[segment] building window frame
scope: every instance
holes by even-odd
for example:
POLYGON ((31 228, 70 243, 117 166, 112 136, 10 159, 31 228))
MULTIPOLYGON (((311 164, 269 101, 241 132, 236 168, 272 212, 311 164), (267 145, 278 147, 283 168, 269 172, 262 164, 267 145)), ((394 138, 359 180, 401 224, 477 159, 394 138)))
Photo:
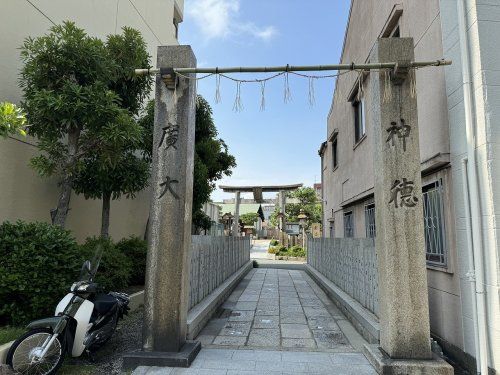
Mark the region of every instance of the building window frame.
POLYGON ((334 171, 338 166, 338 139, 337 135, 335 135, 331 142, 332 146, 331 151, 332 149, 332 167, 334 171))
POLYGON ((438 178, 422 185, 422 192, 423 213, 424 225, 424 236, 426 260, 428 266, 443 268, 448 268, 449 261, 448 256, 448 244, 446 220, 445 191, 442 178, 438 178))
POLYGON ((364 208, 365 216, 365 229, 366 237, 369 238, 375 238, 376 234, 375 210, 375 204, 374 202, 370 202, 365 204, 364 208))
POLYGON ((362 96, 359 98, 355 98, 352 102, 353 109, 354 115, 354 144, 356 145, 362 141, 366 135, 366 128, 365 105, 365 101, 362 96))
POLYGON ((352 210, 344 212, 343 216, 344 228, 344 238, 353 238, 354 236, 354 214, 352 210))

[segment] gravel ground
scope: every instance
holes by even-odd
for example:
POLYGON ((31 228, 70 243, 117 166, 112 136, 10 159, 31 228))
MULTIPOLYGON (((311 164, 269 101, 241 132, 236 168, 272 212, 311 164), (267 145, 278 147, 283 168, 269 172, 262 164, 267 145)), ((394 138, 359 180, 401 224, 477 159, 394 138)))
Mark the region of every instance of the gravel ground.
POLYGON ((121 374, 122 359, 122 355, 126 353, 140 348, 142 341, 142 319, 143 313, 142 308, 124 317, 126 318, 119 322, 117 329, 111 340, 95 354, 95 361, 92 363, 86 355, 76 359, 68 359, 66 363, 72 365, 91 365, 95 366, 94 374, 99 375, 121 374))

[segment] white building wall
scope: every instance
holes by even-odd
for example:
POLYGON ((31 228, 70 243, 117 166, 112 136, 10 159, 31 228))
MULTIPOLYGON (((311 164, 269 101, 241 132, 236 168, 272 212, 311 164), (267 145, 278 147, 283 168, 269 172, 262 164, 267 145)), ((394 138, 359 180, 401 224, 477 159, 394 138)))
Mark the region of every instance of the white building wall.
MULTIPOLYGON (((500 211, 500 51, 498 44, 500 33, 500 1, 469 0, 466 7, 467 13, 467 32, 470 49, 469 53, 471 61, 473 93, 476 110, 475 132, 476 136, 476 166, 468 166, 477 168, 480 200, 480 219, 483 233, 482 242, 484 254, 483 264, 485 271, 486 311, 485 315, 489 339, 488 346, 489 366, 500 371, 500 324, 499 251, 498 237, 500 233, 497 223, 500 211)), ((446 79, 450 132, 450 147, 454 184, 456 240, 459 255, 457 272, 459 276, 462 300, 462 316, 464 331, 465 352, 474 354, 474 328, 472 316, 472 301, 470 285, 465 274, 471 269, 467 256, 467 239, 462 180, 462 159, 467 157, 466 130, 461 57, 459 38, 458 25, 457 0, 441 0, 440 5, 442 22, 444 55, 453 60, 453 66, 446 68, 446 79)))
MULTIPOLYGON (((31 0, 34 6, 25 0, 2 0, 0 15, 0 101, 20 102, 22 93, 18 86, 18 76, 21 65, 18 49, 27 37, 35 37, 45 34, 52 25, 48 18, 57 24, 67 20, 74 21, 78 27, 85 29, 89 35, 104 39, 109 34, 119 32, 124 25, 139 29, 147 43, 153 66, 156 64, 156 50, 158 45, 178 44, 173 20, 182 21, 183 0, 31 0)), ((56 180, 42 179, 28 166, 29 159, 37 154, 36 148, 11 139, 0 139, 0 222, 7 220, 50 221, 50 209, 56 207, 59 191, 56 180)), ((135 200, 122 199, 112 202, 110 234, 113 238, 117 239, 134 234, 142 236, 145 230, 149 209, 149 192, 146 190, 138 194, 135 200)), ((73 195, 66 227, 72 230, 79 240, 99 233, 101 202, 73 195)), ((36 143, 35 139, 28 139, 28 143, 36 143)))

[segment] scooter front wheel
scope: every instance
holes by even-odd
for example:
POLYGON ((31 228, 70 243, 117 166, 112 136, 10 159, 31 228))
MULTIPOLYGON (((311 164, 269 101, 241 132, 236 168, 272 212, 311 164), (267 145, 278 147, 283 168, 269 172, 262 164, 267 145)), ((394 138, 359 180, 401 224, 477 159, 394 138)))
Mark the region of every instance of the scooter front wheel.
POLYGON ((48 375, 55 374, 61 365, 64 359, 64 349, 63 344, 57 336, 42 359, 39 358, 43 351, 44 347, 52 336, 52 331, 47 328, 37 328, 26 333, 14 342, 7 355, 7 363, 15 373, 30 375, 48 375))

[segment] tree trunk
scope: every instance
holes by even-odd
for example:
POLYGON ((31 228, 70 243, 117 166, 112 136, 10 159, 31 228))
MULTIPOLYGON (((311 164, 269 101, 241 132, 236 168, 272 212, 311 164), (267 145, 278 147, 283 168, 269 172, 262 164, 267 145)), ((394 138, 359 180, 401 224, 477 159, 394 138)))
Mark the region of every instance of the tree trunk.
POLYGON ((102 212, 101 233, 101 237, 106 238, 110 237, 109 236, 110 211, 111 193, 109 192, 104 192, 103 194, 102 205, 102 212))
POLYGON ((57 207, 55 211, 52 215, 52 224, 64 228, 69 208, 72 190, 72 185, 74 177, 73 170, 77 160, 78 144, 81 130, 77 127, 70 130, 68 134, 68 159, 65 170, 65 175, 61 184, 61 191, 60 193, 57 207))

